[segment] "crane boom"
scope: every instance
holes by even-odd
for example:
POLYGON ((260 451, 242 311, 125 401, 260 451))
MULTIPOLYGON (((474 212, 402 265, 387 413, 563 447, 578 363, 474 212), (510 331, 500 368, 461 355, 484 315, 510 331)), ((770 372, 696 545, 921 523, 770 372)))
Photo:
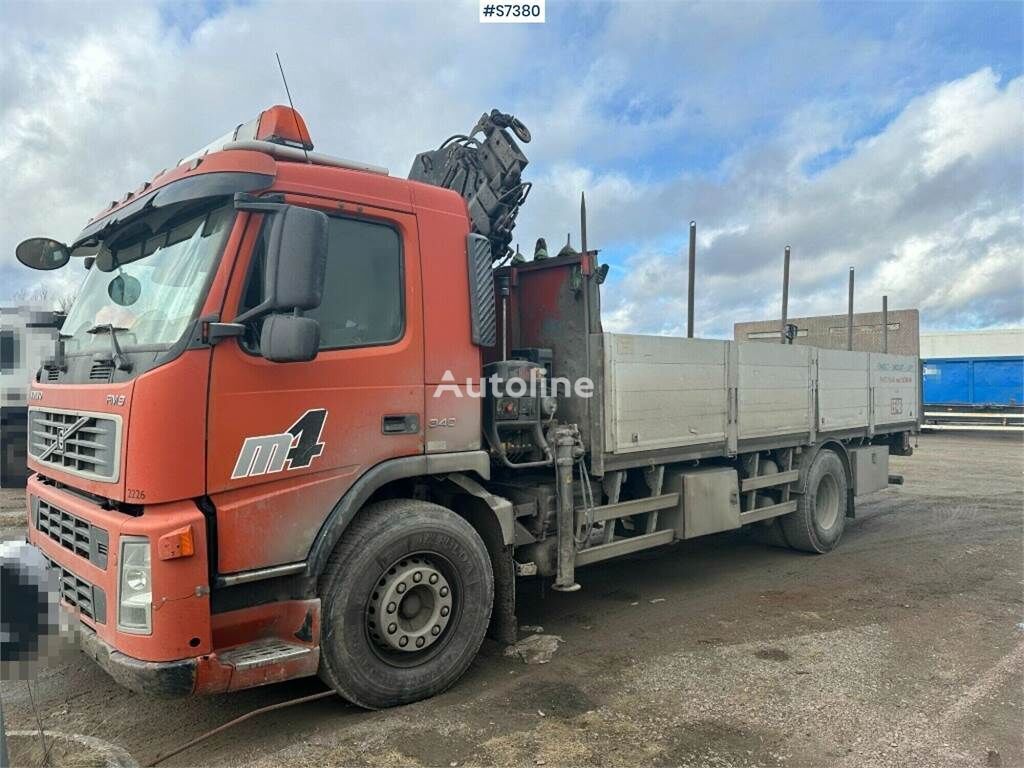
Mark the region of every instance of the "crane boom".
POLYGON ((532 137, 525 125, 512 115, 493 110, 482 116, 469 134, 457 134, 448 138, 438 149, 417 154, 408 179, 455 190, 466 200, 473 231, 489 238, 492 250, 492 260, 497 261, 507 257, 518 210, 527 198, 531 185, 520 178, 528 160, 515 139, 528 143, 532 137))

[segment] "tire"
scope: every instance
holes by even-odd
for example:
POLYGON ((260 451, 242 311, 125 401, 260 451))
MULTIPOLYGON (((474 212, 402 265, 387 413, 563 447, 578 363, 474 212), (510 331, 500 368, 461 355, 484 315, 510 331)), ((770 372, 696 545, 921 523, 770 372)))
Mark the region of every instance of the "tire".
POLYGON ((767 529, 765 533, 766 542, 770 546, 780 548, 789 548, 789 544, 786 538, 779 518, 766 521, 767 529))
MULTIPOLYGON (((761 544, 781 548, 790 548, 782 531, 778 518, 772 518, 754 524, 752 533, 754 541, 761 544)), ((778 503, 777 491, 763 491, 756 494, 755 499, 755 509, 760 508, 778 503)), ((777 474, 780 470, 778 464, 774 458, 763 458, 760 462, 758 476, 777 474)))
POLYGON ((789 549, 790 546, 784 535, 779 518, 773 518, 753 524, 753 536, 756 543, 772 547, 789 549))
POLYGON ((830 551, 836 547, 845 529, 845 516, 848 487, 844 465, 838 455, 833 451, 826 449, 819 452, 812 461, 808 474, 804 493, 798 497, 797 510, 780 518, 780 524, 788 544, 795 549, 820 554, 830 551))
POLYGON ((453 685, 467 669, 481 646, 488 626, 493 602, 494 584, 491 562, 483 541, 470 524, 449 509, 424 501, 401 499, 374 503, 357 514, 329 559, 319 583, 322 609, 320 677, 344 698, 366 709, 379 709, 413 702, 438 694, 453 685))

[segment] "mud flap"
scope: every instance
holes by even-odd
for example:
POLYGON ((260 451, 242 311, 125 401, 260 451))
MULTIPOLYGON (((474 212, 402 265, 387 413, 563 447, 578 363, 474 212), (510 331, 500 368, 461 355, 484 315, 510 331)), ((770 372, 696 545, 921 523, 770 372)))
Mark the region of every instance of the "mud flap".
POLYGON ((491 619, 487 635, 500 643, 512 644, 518 640, 518 623, 516 613, 516 577, 513 556, 513 547, 504 547, 504 555, 493 560, 495 596, 491 619))

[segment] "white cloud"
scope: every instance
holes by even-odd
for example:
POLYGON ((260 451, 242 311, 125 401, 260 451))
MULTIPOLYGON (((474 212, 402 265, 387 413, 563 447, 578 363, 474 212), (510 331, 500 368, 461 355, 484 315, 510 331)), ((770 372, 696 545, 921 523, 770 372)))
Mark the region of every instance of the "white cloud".
MULTIPOLYGON (((825 312, 843 308, 847 266, 858 269, 858 307, 875 306, 887 291, 891 306, 921 306, 926 325, 1011 323, 1022 321, 1022 78, 1006 82, 985 68, 907 98, 926 58, 920 39, 888 42, 823 24, 821 8, 803 5, 679 4, 659 3, 573 6, 579 18, 568 39, 554 21, 540 28, 477 24, 474 3, 302 3, 235 6, 210 19, 183 18, 170 27, 155 6, 8 2, 0 13, 7 53, 0 75, 0 156, 6 179, 0 190, 0 298, 34 278, 12 262, 13 246, 25 236, 43 233, 69 239, 100 207, 236 124, 284 98, 272 52, 280 50, 295 98, 320 150, 387 165, 403 177, 414 154, 473 124, 492 105, 517 112, 534 132, 527 176, 535 185, 516 234, 526 253, 540 234, 553 245, 578 229, 579 192, 587 190, 590 244, 628 255, 609 277, 604 305, 607 328, 675 332, 685 320, 685 243, 688 220, 699 221, 698 318, 701 333, 729 334, 733 321, 776 315, 783 245, 794 245, 791 314, 825 312), (691 146, 724 154, 708 165, 678 159, 691 146), (804 168, 828 152, 843 159, 812 175, 804 168), (888 113, 896 117, 869 138, 856 139, 888 113)), ((61 274, 63 291, 80 273, 61 274)))
POLYGON ((395 175, 404 176, 416 152, 433 147, 452 132, 469 129, 513 70, 524 32, 483 29, 465 4, 336 4, 316 2, 304 5, 300 14, 288 3, 234 7, 201 23, 188 38, 162 21, 157 7, 134 5, 9 3, 3 10, 7 56, 0 80, 2 90, 0 151, 6 178, 0 194, 4 217, 0 230, 0 269, 20 284, 31 278, 13 264, 14 245, 24 237, 43 233, 69 240, 102 207, 240 122, 248 121, 269 105, 286 102, 274 54, 279 49, 296 103, 307 121, 319 150, 389 166, 395 175), (462 62, 483 62, 498 42, 511 61, 480 79, 462 62))
MULTIPOLYGON (((915 98, 880 134, 857 144, 848 158, 814 176, 806 176, 792 160, 805 154, 800 141, 782 150, 767 167, 755 156, 738 163, 720 187, 719 198, 737 210, 711 209, 704 220, 716 234, 725 220, 733 226, 701 249, 698 266, 698 305, 713 297, 714 308, 697 313, 702 331, 728 336, 733 321, 777 316, 783 245, 793 244, 791 315, 837 312, 845 307, 846 266, 858 268, 858 307, 879 306, 881 294, 889 294, 891 306, 920 307, 925 325, 1020 323, 1024 317, 1024 231, 1022 227, 1022 156, 1024 78, 1001 84, 994 72, 984 69, 915 98)), ((674 264, 684 270, 682 253, 653 255, 639 250, 626 262, 623 279, 613 283, 606 307, 619 326, 661 332, 676 326, 666 319, 665 305, 683 305, 683 281, 666 279, 661 295, 650 296, 651 269, 663 274, 674 264)), ((637 198, 640 205, 653 205, 666 197, 664 189, 651 188, 637 198)))

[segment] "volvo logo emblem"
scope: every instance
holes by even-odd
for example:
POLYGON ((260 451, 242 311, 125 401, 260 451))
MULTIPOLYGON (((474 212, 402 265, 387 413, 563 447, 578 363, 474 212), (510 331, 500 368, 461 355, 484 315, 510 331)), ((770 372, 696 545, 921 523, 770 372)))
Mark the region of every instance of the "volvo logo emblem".
POLYGON ((37 458, 40 460, 45 460, 56 450, 64 451, 66 440, 89 421, 89 417, 82 416, 64 430, 57 432, 54 442, 49 445, 37 458))

